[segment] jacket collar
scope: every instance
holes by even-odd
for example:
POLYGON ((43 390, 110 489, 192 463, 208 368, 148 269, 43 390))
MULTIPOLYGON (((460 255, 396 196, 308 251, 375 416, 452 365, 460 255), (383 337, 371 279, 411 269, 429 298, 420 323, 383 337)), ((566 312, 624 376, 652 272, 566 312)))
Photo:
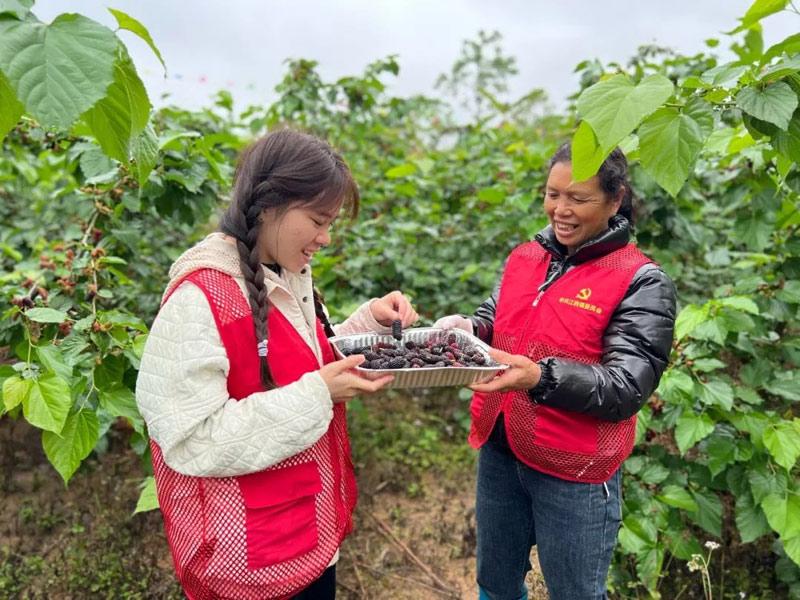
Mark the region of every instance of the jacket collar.
POLYGON ((558 241, 550 224, 535 236, 535 240, 558 261, 568 260, 574 264, 579 264, 604 255, 621 248, 628 244, 631 234, 631 229, 629 221, 621 215, 615 215, 609 221, 609 228, 582 244, 572 256, 568 256, 566 247, 558 241))

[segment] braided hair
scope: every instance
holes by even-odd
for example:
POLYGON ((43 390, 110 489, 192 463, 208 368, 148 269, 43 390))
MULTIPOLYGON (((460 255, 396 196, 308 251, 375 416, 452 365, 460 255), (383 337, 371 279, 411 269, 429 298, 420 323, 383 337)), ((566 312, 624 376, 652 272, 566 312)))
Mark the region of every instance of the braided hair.
MULTIPOLYGON (((293 206, 304 206, 316 209, 337 209, 344 205, 352 217, 358 213, 359 190, 344 159, 324 141, 316 137, 290 129, 281 129, 267 134, 245 149, 238 162, 231 201, 220 222, 220 231, 235 239, 253 319, 260 360, 261 380, 266 390, 276 387, 268 366, 267 353, 269 332, 267 316, 269 310, 265 277, 258 240, 262 227, 263 211, 276 208, 279 216, 293 206)), ((318 291, 314 290, 315 313, 322 322, 327 336, 334 334, 322 307, 322 300, 318 291)))
MULTIPOLYGON (((616 147, 603 162, 597 173, 601 189, 611 198, 615 200, 620 189, 624 189, 622 200, 617 213, 627 219, 632 227, 634 223, 634 211, 633 202, 634 196, 629 177, 627 160, 621 149, 616 147)), ((548 173, 556 163, 572 163, 570 142, 565 142, 558 149, 549 161, 548 173)))

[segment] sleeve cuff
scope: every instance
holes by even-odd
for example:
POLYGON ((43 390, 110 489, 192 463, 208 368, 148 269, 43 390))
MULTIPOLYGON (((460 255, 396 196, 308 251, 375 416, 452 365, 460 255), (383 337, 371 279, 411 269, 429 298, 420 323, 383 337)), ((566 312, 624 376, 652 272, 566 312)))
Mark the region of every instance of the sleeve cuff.
POLYGON ((359 306, 359 307, 346 321, 339 325, 334 326, 333 328, 336 335, 348 335, 357 333, 372 332, 383 334, 391 333, 391 327, 384 326, 377 322, 372 315, 369 305, 378 298, 373 298, 359 306))
POLYGON ((552 364, 550 359, 545 359, 538 362, 541 369, 541 377, 537 385, 528 390, 528 396, 532 402, 542 402, 555 388, 557 383, 554 377, 553 372, 552 364))

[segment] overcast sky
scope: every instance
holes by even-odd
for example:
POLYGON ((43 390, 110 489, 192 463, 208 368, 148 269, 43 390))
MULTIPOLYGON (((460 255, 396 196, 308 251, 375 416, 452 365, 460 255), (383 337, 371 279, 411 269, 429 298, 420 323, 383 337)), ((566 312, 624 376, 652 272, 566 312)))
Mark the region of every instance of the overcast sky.
MULTIPOLYGON (((314 0, 230 0, 224 1, 196 0, 38 0, 33 12, 46 23, 62 12, 79 12, 115 29, 116 23, 106 7, 122 10, 141 21, 148 28, 168 67, 168 78, 148 47, 131 33, 121 32, 154 104, 162 105, 161 93, 170 93, 167 102, 193 109, 208 104, 210 95, 223 88, 232 92, 238 109, 252 103, 269 102, 284 72, 286 57, 319 60, 319 70, 325 80, 361 73, 368 63, 391 54, 399 55, 400 75, 390 86, 392 94, 432 93, 437 75, 448 70, 459 55, 463 39, 475 38, 479 29, 501 31, 505 53, 517 58, 520 74, 512 81, 512 96, 518 96, 537 86, 545 89, 556 107, 578 88, 573 66, 585 58, 624 62, 643 44, 658 43, 689 54, 705 49, 704 40, 713 36, 721 39, 720 49, 728 45, 724 32, 734 28, 753 0, 493 0, 314 0)), ((767 46, 800 31, 800 16, 784 12, 763 20, 767 46)))

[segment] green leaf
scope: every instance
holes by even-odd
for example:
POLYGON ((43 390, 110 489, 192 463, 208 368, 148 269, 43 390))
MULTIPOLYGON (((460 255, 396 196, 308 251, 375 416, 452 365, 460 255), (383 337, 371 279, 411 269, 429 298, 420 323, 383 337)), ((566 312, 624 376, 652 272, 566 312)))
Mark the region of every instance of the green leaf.
POLYGON ((122 56, 114 65, 114 81, 108 88, 106 95, 84 114, 83 118, 107 155, 123 163, 127 163, 129 159, 129 149, 131 138, 141 133, 148 121, 151 106, 145 89, 131 60, 126 56, 122 56))
POLYGON ((664 533, 669 551, 673 556, 682 560, 689 561, 693 554, 702 554, 703 550, 698 541, 691 532, 684 530, 677 531, 674 529, 667 529, 664 533))
POLYGON ((147 339, 147 334, 139 335, 134 338, 132 342, 132 346, 134 353, 137 358, 141 359, 147 339))
POLYGON ((636 128, 646 116, 655 111, 673 94, 674 86, 669 79, 661 75, 651 75, 644 78, 636 85, 626 76, 620 74, 599 82, 583 91, 577 102, 578 112, 591 126, 597 137, 600 147, 611 149, 636 128))
POLYGON ((75 472, 83 460, 87 457, 94 447, 99 437, 99 424, 96 414, 88 409, 68 416, 60 435, 45 430, 42 435, 42 443, 45 453, 66 484, 75 472))
POLYGON ((51 344, 36 347, 36 353, 41 363, 45 368, 54 373, 63 379, 68 382, 72 379, 73 369, 72 365, 67 365, 62 354, 60 347, 51 344))
POLYGON ((689 492, 678 486, 670 485, 664 487, 661 493, 654 496, 660 501, 670 506, 693 512, 697 511, 699 507, 689 492))
POLYGON ((686 411, 679 418, 675 428, 675 437, 681 456, 690 448, 710 434, 714 429, 715 425, 711 417, 704 413, 697 415, 690 411, 686 411))
POLYGON ((785 78, 787 76, 800 71, 800 56, 795 56, 790 58, 785 58, 774 65, 771 66, 762 73, 759 81, 767 83, 785 78))
POLYGON ((708 318, 709 310, 707 305, 701 306, 690 304, 684 307, 680 312, 677 317, 675 325, 675 339, 680 340, 692 333, 694 329, 708 318))
POLYGON ((706 383, 698 383, 700 401, 706 405, 712 406, 714 405, 722 407, 725 411, 730 411, 733 404, 733 388, 727 383, 718 379, 714 379, 706 383))
POLYGON ((664 372, 658 388, 658 394, 668 402, 675 404, 680 403, 681 399, 691 398, 694 391, 694 382, 690 375, 686 372, 677 368, 673 367, 664 372))
POLYGON ((786 421, 780 422, 766 429, 763 436, 764 444, 777 463, 788 471, 791 471, 800 455, 800 419, 795 418, 791 421, 786 421))
POLYGON ((715 118, 712 106, 702 98, 695 96, 690 99, 684 107, 682 113, 694 120, 700 128, 704 140, 711 134, 714 129, 715 118))
POLYGON ((767 465, 765 460, 750 466, 747 472, 747 480, 750 486, 750 490, 756 504, 760 504, 768 495, 785 495, 787 491, 788 481, 786 474, 767 465))
POLYGON ((744 296, 731 296, 733 297, 724 298, 718 301, 723 306, 733 308, 737 310, 755 315, 761 314, 757 304, 752 300, 744 296))
POLYGON ((700 358, 695 360, 692 369, 696 372, 709 372, 725 368, 727 365, 723 362, 714 358, 700 358))
POLYGON ((708 461, 707 465, 713 478, 724 470, 727 466, 735 461, 735 451, 736 447, 733 439, 729 436, 724 436, 716 432, 705 442, 705 449, 708 455, 708 461))
POLYGON ((389 169, 385 172, 385 176, 389 179, 395 179, 405 177, 414 174, 417 170, 417 166, 412 163, 404 163, 406 164, 399 165, 389 169))
POLYGON ((749 28, 765 17, 780 11, 784 9, 789 0, 755 0, 746 13, 741 19, 741 25, 730 33, 735 33, 749 28))
POLYGON ((149 124, 140 134, 131 140, 131 154, 133 161, 133 170, 140 187, 143 187, 153 169, 156 165, 158 160, 158 140, 152 127, 149 124))
POLYGON ((32 308, 24 313, 27 318, 35 322, 48 323, 61 323, 69 319, 67 313, 50 308, 32 308))
POLYGON ((789 85, 781 81, 768 85, 764 88, 749 86, 742 88, 736 97, 736 104, 745 112, 759 119, 773 124, 783 130, 787 130, 793 114, 798 105, 798 97, 789 85))
POLYGON ((764 389, 775 395, 780 396, 790 401, 800 401, 800 371, 795 370, 776 373, 771 381, 764 386, 764 389))
POLYGON ((673 196, 676 196, 686 180, 697 156, 702 148, 706 137, 697 121, 687 114, 678 112, 676 108, 662 108, 646 119, 639 128, 640 154, 642 165, 648 174, 664 189, 673 196))
POLYGON ((641 471, 638 476, 643 483, 650 484, 659 484, 669 477, 670 473, 669 469, 659 462, 651 461, 641 471))
POLYGON ((781 539, 785 551, 787 555, 797 566, 800 566, 800 536, 796 536, 788 539, 781 539))
POLYGON ((22 103, 18 100, 16 95, 10 84, 1 70, 0 73, 0 107, 3 107, 0 111, 0 143, 5 136, 18 122, 24 111, 22 103))
POLYGON ((789 303, 800 304, 800 280, 787 280, 784 284, 782 289, 777 292, 776 297, 780 300, 789 303))
POLYGON ((651 519, 646 519, 640 518, 636 515, 630 514, 623 519, 623 528, 628 530, 647 546, 653 546, 657 543, 658 535, 658 531, 655 522, 651 519))
POLYGON ((739 534, 743 543, 749 543, 772 531, 763 512, 755 503, 750 493, 736 497, 735 514, 735 520, 739 534))
POLYGON ((689 513, 691 519, 706 531, 717 537, 721 537, 722 517, 723 508, 722 503, 719 498, 713 491, 707 490, 692 490, 692 494, 698 506, 697 513, 689 513))
POLYGON ((594 176, 610 151, 606 152, 600 147, 595 134, 590 125, 585 121, 582 120, 573 136, 571 144, 571 155, 573 179, 577 181, 584 181, 594 176))
POLYGON ((770 142, 773 147, 777 151, 794 162, 800 162, 800 108, 794 114, 786 131, 777 129, 770 136, 770 142))
POLYGON ((49 25, 33 21, 0 21, 0 69, 4 72, 26 110, 43 125, 67 128, 82 114, 103 97, 113 78, 113 66, 118 42, 114 34, 107 28, 85 17, 75 14, 61 14, 49 25))
POLYGON ((133 514, 154 510, 159 508, 155 480, 153 476, 148 476, 141 486, 141 492, 135 509, 133 514))
POLYGON ((138 20, 123 12, 112 8, 108 8, 109 12, 115 17, 120 28, 132 32, 146 42, 152 50, 164 68, 165 77, 167 71, 165 63, 147 28, 138 20))
POLYGON ((501 204, 506 197, 506 192, 501 189, 491 187, 480 189, 477 195, 479 200, 491 204, 501 204))
POLYGON ((27 398, 33 385, 33 380, 23 378, 15 375, 7 378, 3 381, 3 404, 6 413, 19 405, 27 398))
MULTIPOLYGON (((701 76, 701 80, 709 85, 718 86, 723 86, 728 83, 735 82, 748 70, 749 67, 733 62, 716 66, 704 72, 701 76)), ((722 99, 726 98, 728 94, 726 90, 720 90, 722 99)))
POLYGON ((81 170, 87 181, 98 181, 105 178, 110 173, 116 175, 118 168, 114 162, 105 154, 101 148, 92 143, 86 143, 80 155, 79 163, 81 170))
POLYGON ((54 374, 48 373, 38 379, 34 380, 27 397, 23 399, 23 413, 28 422, 41 429, 53 432, 57 434, 61 432, 72 404, 70 388, 66 381, 54 374))
POLYGON ((794 54, 800 52, 800 33, 796 34, 793 34, 772 46, 765 52, 761 60, 762 65, 769 63, 773 59, 785 53, 788 54, 794 54))
POLYGON ((99 391, 99 397, 101 406, 110 414, 115 417, 124 417, 129 419, 137 427, 143 425, 143 420, 138 409, 133 391, 125 387, 121 384, 109 389, 99 391))
POLYGON ((782 537, 789 538, 800 535, 800 495, 794 493, 790 493, 786 495, 781 495, 773 494, 768 496, 762 501, 761 505, 770 527, 782 537))
POLYGON ((24 19, 34 4, 34 0, 0 0, 0 15, 10 15, 15 17, 18 19, 24 19))
POLYGON ((735 391, 736 397, 749 404, 754 405, 761 405, 763 402, 763 400, 757 392, 751 388, 744 386, 736 386, 735 391))

